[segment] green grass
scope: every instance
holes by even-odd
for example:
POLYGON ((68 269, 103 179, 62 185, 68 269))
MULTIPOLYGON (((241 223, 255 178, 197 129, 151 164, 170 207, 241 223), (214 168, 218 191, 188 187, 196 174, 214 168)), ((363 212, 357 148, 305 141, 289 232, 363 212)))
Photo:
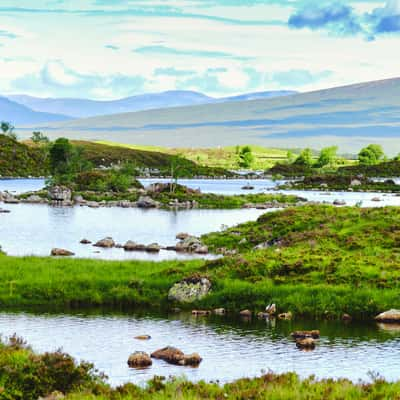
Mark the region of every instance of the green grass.
MULTIPOLYGON (((155 151, 175 155, 179 155, 200 165, 215 168, 232 169, 236 170, 240 168, 235 146, 212 148, 168 148, 153 146, 146 146, 123 144, 106 141, 102 141, 98 143, 138 150, 151 151, 155 151)), ((250 145, 254 158, 254 162, 251 167, 253 170, 264 170, 270 168, 276 163, 287 159, 287 150, 276 149, 253 145, 250 145)))
POLYGON ((202 239, 213 251, 222 248, 237 250, 238 254, 211 261, 194 261, 188 262, 168 261, 157 263, 134 261, 106 261, 25 257, 21 258, 0 256, 0 305, 4 307, 35 305, 57 305, 73 307, 105 305, 114 306, 174 307, 167 299, 168 291, 172 284, 194 274, 199 274, 209 277, 213 284, 212 291, 206 298, 185 308, 207 308, 224 307, 233 312, 248 308, 255 311, 262 311, 267 303, 276 302, 279 312, 292 311, 295 316, 338 318, 344 313, 349 313, 356 319, 370 319, 378 313, 391 308, 400 308, 400 209, 394 207, 363 209, 354 207, 340 208, 329 206, 303 206, 265 214, 256 221, 243 224, 220 233, 205 235, 202 239), (266 242, 270 243, 267 249, 253 250, 254 246, 266 242))

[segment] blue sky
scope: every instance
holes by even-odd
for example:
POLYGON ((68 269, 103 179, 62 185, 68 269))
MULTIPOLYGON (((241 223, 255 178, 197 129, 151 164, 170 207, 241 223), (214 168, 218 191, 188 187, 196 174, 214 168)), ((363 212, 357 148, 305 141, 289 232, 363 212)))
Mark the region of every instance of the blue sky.
POLYGON ((400 0, 377 1, 365 0, 335 1, 279 0, 0 0, 0 94, 22 93, 45 97, 87 97, 99 99, 109 99, 144 93, 178 89, 200 91, 213 96, 224 96, 254 91, 289 89, 306 91, 346 84, 398 76, 400 69, 400 57, 396 55, 400 46, 400 0))

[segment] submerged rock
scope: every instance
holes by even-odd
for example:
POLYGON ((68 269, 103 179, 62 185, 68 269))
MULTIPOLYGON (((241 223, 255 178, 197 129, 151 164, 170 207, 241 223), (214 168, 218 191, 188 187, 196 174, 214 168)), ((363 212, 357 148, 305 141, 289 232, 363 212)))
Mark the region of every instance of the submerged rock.
POLYGON ((115 243, 113 239, 111 237, 107 237, 101 240, 100 240, 94 244, 95 247, 110 248, 115 247, 115 243))
POLYGON ((130 355, 127 362, 129 367, 134 368, 144 368, 148 367, 152 365, 152 361, 150 357, 147 353, 140 351, 138 351, 130 355))
POLYGON ((173 285, 169 291, 168 295, 168 299, 174 301, 185 303, 190 303, 201 299, 205 297, 209 292, 211 288, 211 282, 207 278, 201 277, 195 277, 193 278, 188 278, 177 283, 173 285))
POLYGON ((375 317, 375 320, 379 322, 386 323, 399 323, 400 325, 400 310, 394 309, 392 309, 382 313, 375 317))
POLYGON ((51 251, 51 256, 72 256, 76 254, 68 250, 59 248, 53 248, 51 251))

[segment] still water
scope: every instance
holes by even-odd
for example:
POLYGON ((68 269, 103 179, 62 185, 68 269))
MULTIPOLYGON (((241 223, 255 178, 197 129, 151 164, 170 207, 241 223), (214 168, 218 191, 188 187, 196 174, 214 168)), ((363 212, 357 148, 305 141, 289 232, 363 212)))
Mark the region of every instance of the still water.
POLYGON ((202 379, 225 382, 244 377, 258 376, 263 371, 271 370, 277 373, 295 370, 302 378, 314 374, 319 378, 333 378, 346 377, 354 381, 370 379, 370 372, 377 373, 389 380, 398 380, 400 376, 400 330, 387 331, 374 324, 369 325, 345 324, 338 322, 277 321, 273 323, 262 321, 245 322, 238 320, 229 320, 224 317, 195 318, 188 314, 165 316, 144 316, 132 314, 67 315, 4 313, 0 314, 0 332, 4 337, 16 333, 28 341, 35 351, 42 352, 61 348, 78 359, 93 362, 97 368, 107 374, 111 384, 116 385, 127 382, 143 383, 155 375, 174 376, 184 375, 194 381, 202 379), (138 351, 152 352, 167 345, 172 345, 187 353, 198 352, 204 359, 198 369, 174 366, 155 359, 151 368, 143 370, 129 369, 126 363, 131 352, 138 351), (289 335, 294 329, 320 329, 322 335, 315 351, 307 352, 298 350, 289 335), (135 340, 135 335, 148 334, 153 338, 146 342, 135 340))

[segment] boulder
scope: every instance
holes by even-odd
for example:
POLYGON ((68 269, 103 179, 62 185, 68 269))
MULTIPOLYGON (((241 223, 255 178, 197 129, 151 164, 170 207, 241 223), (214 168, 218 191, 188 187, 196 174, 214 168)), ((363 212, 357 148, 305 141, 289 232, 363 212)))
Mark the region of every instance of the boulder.
POLYGON ((185 303, 190 303, 201 299, 205 297, 209 292, 211 288, 211 282, 207 278, 203 277, 194 277, 185 279, 173 285, 169 291, 168 295, 168 299, 174 301, 185 303))
POLYGON ((5 213, 10 213, 10 210, 0 208, 0 214, 5 213))
POLYGON ((208 254, 209 250, 207 246, 201 246, 197 248, 194 251, 195 254, 204 255, 208 254))
POLYGON ((194 353, 192 354, 186 355, 180 350, 176 348, 168 346, 162 349, 158 350, 151 354, 151 358, 159 359, 163 360, 171 364, 183 366, 197 366, 201 363, 202 359, 198 353, 194 353))
POLYGON ((379 322, 386 323, 399 323, 400 325, 400 310, 395 309, 391 309, 382 313, 375 317, 375 320, 379 322))
POLYGON ((346 204, 347 203, 343 200, 336 199, 335 201, 334 199, 333 205, 340 206, 345 206, 346 204))
POLYGON ((296 339, 308 339, 306 338, 318 339, 320 336, 320 331, 318 330, 313 330, 309 331, 296 331, 292 333, 291 334, 292 337, 296 339))
POLYGON ((191 236, 192 235, 190 235, 187 233, 180 232, 182 233, 179 233, 176 235, 176 239, 180 240, 184 240, 191 236))
POLYGON ((379 202, 382 200, 378 197, 375 197, 371 199, 371 201, 375 202, 379 202))
POLYGON ((314 339, 312 338, 306 338, 304 339, 300 339, 296 340, 296 346, 300 349, 307 349, 311 350, 315 348, 316 344, 314 339))
POLYGON ((101 240, 100 240, 94 244, 95 247, 110 248, 111 248, 115 247, 115 243, 113 239, 111 237, 107 237, 101 240))
POLYGON ((384 184, 387 185, 396 185, 396 182, 392 179, 388 179, 384 181, 384 184))
POLYGON ((176 244, 175 249, 178 252, 194 253, 199 254, 208 254, 208 247, 202 244, 199 238, 198 238, 194 236, 189 236, 189 235, 176 244))
POLYGON ((184 355, 183 359, 181 359, 178 363, 178 365, 185 366, 193 366, 193 367, 197 366, 201 363, 202 359, 198 353, 191 353, 193 354, 185 355, 184 355))
POLYGON ((74 253, 68 250, 59 248, 53 248, 51 251, 51 256, 71 256, 75 255, 74 253))
POLYGON ((213 310, 214 314, 219 315, 225 315, 226 313, 226 309, 224 308, 218 308, 213 310))
POLYGON ((197 316, 207 316, 211 315, 211 311, 207 310, 192 310, 192 315, 197 316))
POLYGON ((353 179, 350 184, 350 186, 354 187, 355 186, 361 186, 362 184, 362 182, 361 181, 357 179, 353 179))
POLYGON ((139 244, 133 241, 129 240, 123 246, 124 250, 127 251, 144 251, 146 248, 146 246, 141 244, 139 244))
POLYGON ((157 208, 159 205, 159 203, 148 196, 140 196, 136 204, 138 208, 157 208))
POLYGON ((284 313, 278 314, 278 318, 282 320, 291 320, 293 316, 291 312, 286 312, 288 313, 284 313))
POLYGON ((128 366, 132 368, 144 368, 148 367, 152 365, 152 361, 150 357, 147 353, 139 351, 137 351, 129 356, 128 361, 128 366))
POLYGON ((81 240, 80 243, 83 244, 89 244, 93 243, 89 240, 85 238, 81 240))
POLYGON ((252 317, 252 312, 249 310, 248 309, 240 311, 240 316, 248 318, 252 317))
POLYGON ((86 203, 86 199, 85 201, 84 198, 80 195, 75 195, 73 198, 74 203, 77 204, 82 204, 86 203))
POLYGON ((68 187, 62 186, 54 186, 48 189, 48 196, 50 200, 58 202, 62 202, 71 201, 72 197, 72 193, 70 189, 68 187))
POLYGON ((344 314, 343 314, 341 319, 343 320, 341 321, 347 321, 345 322, 350 321, 352 320, 352 319, 351 315, 350 315, 346 313, 344 314))
POLYGON ((148 244, 145 248, 145 251, 151 253, 156 253, 160 252, 161 248, 161 246, 157 243, 153 243, 149 245, 148 244))
POLYGON ((87 201, 86 203, 87 207, 92 208, 99 208, 100 206, 100 204, 98 202, 94 201, 87 201))
POLYGON ((33 195, 28 196, 24 201, 24 202, 29 203, 35 204, 42 203, 44 202, 44 198, 43 200, 40 196, 32 194, 33 195))
POLYGON ((3 201, 6 204, 18 204, 21 202, 18 199, 11 195, 8 195, 10 196, 4 198, 3 201))

